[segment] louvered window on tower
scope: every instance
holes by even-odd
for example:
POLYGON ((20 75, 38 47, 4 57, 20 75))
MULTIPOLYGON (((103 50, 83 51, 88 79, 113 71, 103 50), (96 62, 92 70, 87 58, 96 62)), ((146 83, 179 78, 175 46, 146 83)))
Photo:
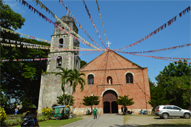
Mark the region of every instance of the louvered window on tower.
POLYGON ((131 73, 127 73, 126 76, 126 83, 133 83, 133 75, 131 73))
POLYGON ((57 58, 57 67, 61 67, 62 65, 62 58, 63 57, 59 56, 57 58))
POLYGON ((88 75, 88 85, 93 85, 94 83, 94 76, 92 75, 88 75))
POLYGON ((59 48, 63 48, 63 39, 61 39, 63 38, 59 39, 59 48))

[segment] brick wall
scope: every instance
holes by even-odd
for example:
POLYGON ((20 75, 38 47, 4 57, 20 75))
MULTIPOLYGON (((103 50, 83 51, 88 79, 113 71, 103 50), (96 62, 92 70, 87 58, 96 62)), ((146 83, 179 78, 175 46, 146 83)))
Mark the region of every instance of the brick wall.
MULTIPOLYGON (((118 96, 130 95, 129 96, 129 98, 133 98, 134 104, 130 106, 128 106, 128 109, 138 110, 143 109, 147 109, 151 110, 152 108, 149 104, 145 103, 149 101, 150 95, 150 90, 149 85, 147 68, 143 68, 124 58, 116 53, 112 51, 107 51, 102 54, 89 63, 79 71, 82 72, 86 74, 86 76, 82 78, 86 79, 86 84, 83 91, 81 93, 80 86, 77 86, 76 90, 73 94, 75 101, 75 106, 74 104, 75 110, 73 111, 77 113, 81 113, 85 111, 84 108, 87 109, 88 107, 82 104, 84 96, 91 96, 92 94, 96 96, 99 96, 100 100, 100 102, 98 106, 93 106, 99 108, 101 113, 103 113, 103 93, 108 90, 112 90, 116 92, 118 96), (94 85, 88 85, 88 81, 87 77, 89 73, 94 75, 94 85), (133 74, 133 83, 126 83, 126 73, 130 73, 133 74), (108 76, 112 77, 112 85, 108 85, 107 80, 108 76)), ((121 107, 119 104, 118 108, 120 111, 121 107)))

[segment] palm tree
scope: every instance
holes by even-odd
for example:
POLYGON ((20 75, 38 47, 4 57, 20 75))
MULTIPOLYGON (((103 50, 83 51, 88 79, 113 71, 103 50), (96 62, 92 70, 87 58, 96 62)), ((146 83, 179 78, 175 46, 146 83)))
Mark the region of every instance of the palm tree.
POLYGON ((85 76, 85 74, 84 73, 80 73, 77 69, 74 69, 70 75, 70 77, 66 80, 71 82, 71 85, 73 88, 74 93, 76 91, 76 87, 78 84, 79 83, 81 87, 80 88, 82 92, 84 89, 84 85, 86 84, 85 80, 80 76, 85 76))
POLYGON ((121 109, 126 109, 124 110, 126 111, 122 110, 123 114, 126 114, 127 109, 126 106, 129 106, 134 104, 133 98, 130 98, 129 100, 128 96, 130 95, 126 95, 122 96, 119 96, 119 100, 118 98, 116 102, 118 105, 123 105, 123 108, 121 109))
MULTIPOLYGON (((62 83, 61 88, 63 92, 63 97, 65 93, 65 84, 68 83, 69 80, 67 79, 69 79, 71 74, 72 74, 72 70, 70 68, 69 71, 66 67, 66 69, 61 67, 59 69, 63 72, 58 72, 54 74, 58 75, 62 75, 61 76, 62 83)), ((64 103, 65 103, 65 102, 64 101, 64 103)))
POLYGON ((80 73, 77 69, 74 69, 70 75, 70 78, 69 76, 68 81, 71 81, 71 84, 73 88, 74 93, 76 91, 76 87, 78 84, 78 83, 82 86, 80 88, 82 92, 84 89, 84 85, 86 84, 85 80, 80 76, 85 76, 85 74, 84 73, 80 73))

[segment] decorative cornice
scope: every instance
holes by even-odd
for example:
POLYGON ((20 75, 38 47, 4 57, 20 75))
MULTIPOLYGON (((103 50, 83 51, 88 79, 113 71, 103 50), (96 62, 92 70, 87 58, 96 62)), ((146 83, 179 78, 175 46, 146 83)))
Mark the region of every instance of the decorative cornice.
MULTIPOLYGON (((140 70, 141 69, 142 71, 142 68, 117 68, 115 69, 105 69, 91 70, 80 70, 80 72, 94 71, 100 71, 113 70, 122 70, 135 69, 139 69, 140 70)), ((146 66, 145 68, 147 68, 146 66)))

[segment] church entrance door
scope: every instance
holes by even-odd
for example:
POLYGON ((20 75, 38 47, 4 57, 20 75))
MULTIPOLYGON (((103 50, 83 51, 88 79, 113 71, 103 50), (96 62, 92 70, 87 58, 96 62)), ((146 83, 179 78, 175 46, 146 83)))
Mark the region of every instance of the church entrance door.
POLYGON ((109 90, 105 92, 103 96, 103 107, 104 113, 118 113, 118 106, 116 102, 117 98, 117 96, 116 92, 112 91, 113 90, 109 90))
POLYGON ((106 101, 104 103, 104 113, 110 113, 110 102, 106 101))

